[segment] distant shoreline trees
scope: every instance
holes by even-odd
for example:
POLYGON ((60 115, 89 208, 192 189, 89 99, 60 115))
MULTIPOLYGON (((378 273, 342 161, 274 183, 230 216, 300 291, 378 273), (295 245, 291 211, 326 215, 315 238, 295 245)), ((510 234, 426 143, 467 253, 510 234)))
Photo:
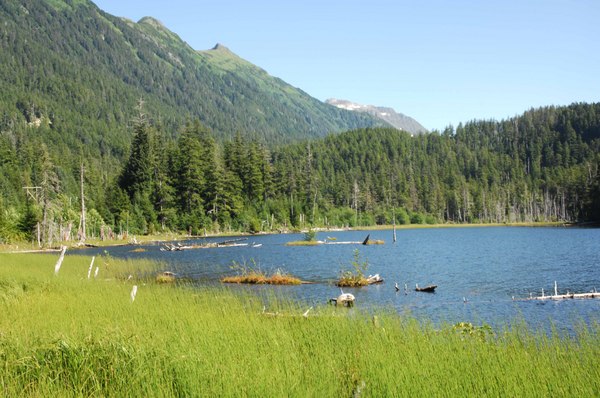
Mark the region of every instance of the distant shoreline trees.
MULTIPOLYGON (((105 237, 108 230, 123 238, 127 233, 144 234, 166 231, 184 231, 195 235, 207 232, 239 231, 252 232, 314 227, 357 226, 398 223, 493 223, 555 221, 572 222, 600 220, 600 104, 575 104, 570 106, 540 108, 502 122, 476 121, 438 132, 414 136, 394 129, 378 128, 360 129, 309 141, 269 148, 257 139, 239 134, 224 142, 218 142, 209 130, 196 119, 185 124, 177 138, 141 112, 131 127, 133 138, 129 155, 120 166, 93 158, 85 159, 92 167, 86 167, 86 206, 91 216, 86 219, 88 236, 105 237)), ((19 139, 12 143, 0 134, 0 187, 4 188, 0 201, 0 237, 2 241, 35 240, 39 233, 44 243, 73 238, 73 225, 79 225, 78 197, 81 156, 71 156, 68 151, 52 155, 40 135, 32 135, 27 131, 13 132, 19 139), (43 187, 43 195, 36 200, 28 198, 21 186, 27 185, 43 187)))

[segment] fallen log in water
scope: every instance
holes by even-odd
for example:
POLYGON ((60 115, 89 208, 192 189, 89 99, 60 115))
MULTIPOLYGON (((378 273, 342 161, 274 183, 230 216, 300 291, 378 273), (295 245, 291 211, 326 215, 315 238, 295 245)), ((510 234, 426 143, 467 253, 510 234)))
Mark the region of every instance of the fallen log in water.
POLYGON ((374 284, 383 283, 384 282, 383 278, 378 274, 374 274, 376 275, 370 275, 367 277, 367 281, 370 286, 370 284, 374 284))
MULTIPOLYGON (((532 296, 530 293, 530 297, 523 299, 519 299, 520 301, 539 300, 558 300, 581 299, 589 299, 600 298, 600 294, 595 288, 591 291, 587 293, 570 293, 568 290, 566 294, 558 294, 558 288, 556 280, 554 283, 554 295, 546 295, 543 288, 541 296, 532 296)), ((514 295, 512 300, 515 300, 514 295)))
POLYGON ((588 293, 570 293, 558 295, 549 295, 537 296, 524 299, 525 300, 554 300, 577 299, 589 299, 600 298, 600 293, 596 292, 590 292, 588 293))
POLYGON ((218 242, 214 242, 202 244, 190 245, 184 246, 179 243, 175 244, 166 243, 161 247, 160 251, 180 251, 194 249, 216 248, 233 247, 243 247, 248 246, 248 243, 238 243, 238 242, 249 239, 247 238, 240 238, 218 242))

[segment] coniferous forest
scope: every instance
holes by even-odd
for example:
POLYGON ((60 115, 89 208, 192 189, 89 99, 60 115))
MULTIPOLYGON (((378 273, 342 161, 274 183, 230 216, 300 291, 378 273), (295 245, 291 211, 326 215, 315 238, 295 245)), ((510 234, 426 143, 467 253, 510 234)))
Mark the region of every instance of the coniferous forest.
POLYGON ((79 238, 83 232, 89 237, 114 238, 126 235, 180 231, 196 234, 230 231, 260 232, 312 227, 366 226, 380 224, 465 223, 497 223, 551 221, 580 222, 598 220, 600 215, 600 104, 575 104, 565 107, 549 107, 531 110, 518 117, 500 121, 474 121, 438 132, 415 136, 390 128, 360 129, 272 148, 251 135, 236 134, 232 139, 218 140, 199 120, 189 120, 177 132, 167 131, 140 105, 131 124, 133 138, 129 152, 122 162, 107 162, 82 155, 68 158, 51 155, 43 141, 44 126, 28 126, 14 135, 3 133, 0 137, 0 184, 3 193, 0 203, 0 235, 3 241, 40 239, 44 243, 79 238), (85 231, 81 221, 81 189, 83 185, 86 211, 85 231))
POLYGON ((7 0, 0 3, 0 242, 37 241, 43 244, 86 237, 113 238, 170 231, 191 233, 276 231, 302 228, 434 223, 585 222, 600 220, 600 104, 577 104, 528 110, 523 115, 500 121, 475 121, 413 137, 367 115, 339 109, 321 102, 246 61, 220 45, 208 51, 196 51, 152 17, 136 22, 107 14, 87 0, 7 0))

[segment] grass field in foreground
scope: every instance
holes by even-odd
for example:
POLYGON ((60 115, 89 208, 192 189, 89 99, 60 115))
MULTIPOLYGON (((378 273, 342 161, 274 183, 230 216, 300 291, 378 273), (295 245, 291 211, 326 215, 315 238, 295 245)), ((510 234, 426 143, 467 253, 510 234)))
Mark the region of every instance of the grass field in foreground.
POLYGON ((362 313, 359 305, 351 310, 325 306, 313 309, 303 318, 306 306, 273 296, 263 313, 263 302, 254 296, 238 294, 235 289, 155 283, 154 272, 160 271, 160 265, 146 262, 126 262, 104 257, 97 258, 94 266, 99 266, 99 276, 87 278, 90 258, 67 255, 58 274, 53 273, 58 255, 0 254, 0 395, 5 396, 304 396, 328 397, 371 396, 598 396, 600 392, 600 329, 598 325, 580 328, 576 336, 549 336, 519 328, 493 331, 468 325, 436 329, 382 309, 374 320, 373 314, 362 313), (134 302, 130 296, 133 285, 139 286, 134 302), (152 275, 141 279, 138 269, 152 275))

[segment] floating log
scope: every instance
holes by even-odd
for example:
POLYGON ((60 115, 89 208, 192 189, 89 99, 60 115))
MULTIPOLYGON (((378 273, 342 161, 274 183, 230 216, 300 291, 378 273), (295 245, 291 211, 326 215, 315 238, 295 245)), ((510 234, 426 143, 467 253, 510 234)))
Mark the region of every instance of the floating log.
POLYGON ((555 280, 554 287, 554 295, 544 295, 544 289, 542 289, 542 296, 534 296, 530 293, 529 297, 524 299, 520 299, 520 301, 539 300, 557 300, 580 299, 591 299, 600 298, 600 294, 595 288, 591 291, 587 293, 572 293, 568 292, 568 290, 566 294, 558 294, 557 282, 555 280))
MULTIPOLYGON (((359 241, 337 241, 333 242, 329 241, 292 241, 286 243, 286 246, 307 246, 330 245, 364 245, 364 240, 363 242, 359 241)), ((383 240, 369 240, 365 245, 381 245, 385 243, 383 240)))
POLYGON ((591 292, 589 293, 570 293, 559 295, 555 295, 543 296, 533 297, 527 300, 554 300, 577 299, 589 299, 600 298, 600 293, 596 292, 591 292))
POLYGON ((180 243, 176 244, 170 244, 166 243, 159 249, 162 251, 180 251, 193 248, 190 246, 182 246, 180 243))
POLYGON ((190 245, 184 246, 180 243, 174 244, 165 243, 160 249, 162 251, 179 251, 193 249, 215 248, 232 247, 241 247, 248 246, 248 243, 238 243, 238 242, 249 239, 247 238, 240 238, 218 242, 214 242, 197 245, 190 245))
POLYGON ((238 242, 248 240, 248 238, 236 238, 238 239, 233 239, 220 242, 218 242, 216 243, 217 247, 230 246, 242 246, 242 245, 246 246, 248 244, 239 244, 235 243, 238 242))
POLYGON ((433 293, 437 287, 437 285, 430 285, 423 287, 419 287, 418 284, 416 284, 415 291, 424 292, 428 292, 433 293))
POLYGON ((580 299, 591 299, 600 298, 600 292, 593 291, 588 293, 572 293, 549 295, 535 296, 531 296, 524 299, 520 299, 520 301, 525 301, 536 300, 540 301, 551 300, 557 300, 580 299))
POLYGON ((367 277, 367 281, 369 285, 371 284, 375 284, 384 282, 383 278, 381 278, 379 274, 374 274, 376 275, 370 275, 367 277))

